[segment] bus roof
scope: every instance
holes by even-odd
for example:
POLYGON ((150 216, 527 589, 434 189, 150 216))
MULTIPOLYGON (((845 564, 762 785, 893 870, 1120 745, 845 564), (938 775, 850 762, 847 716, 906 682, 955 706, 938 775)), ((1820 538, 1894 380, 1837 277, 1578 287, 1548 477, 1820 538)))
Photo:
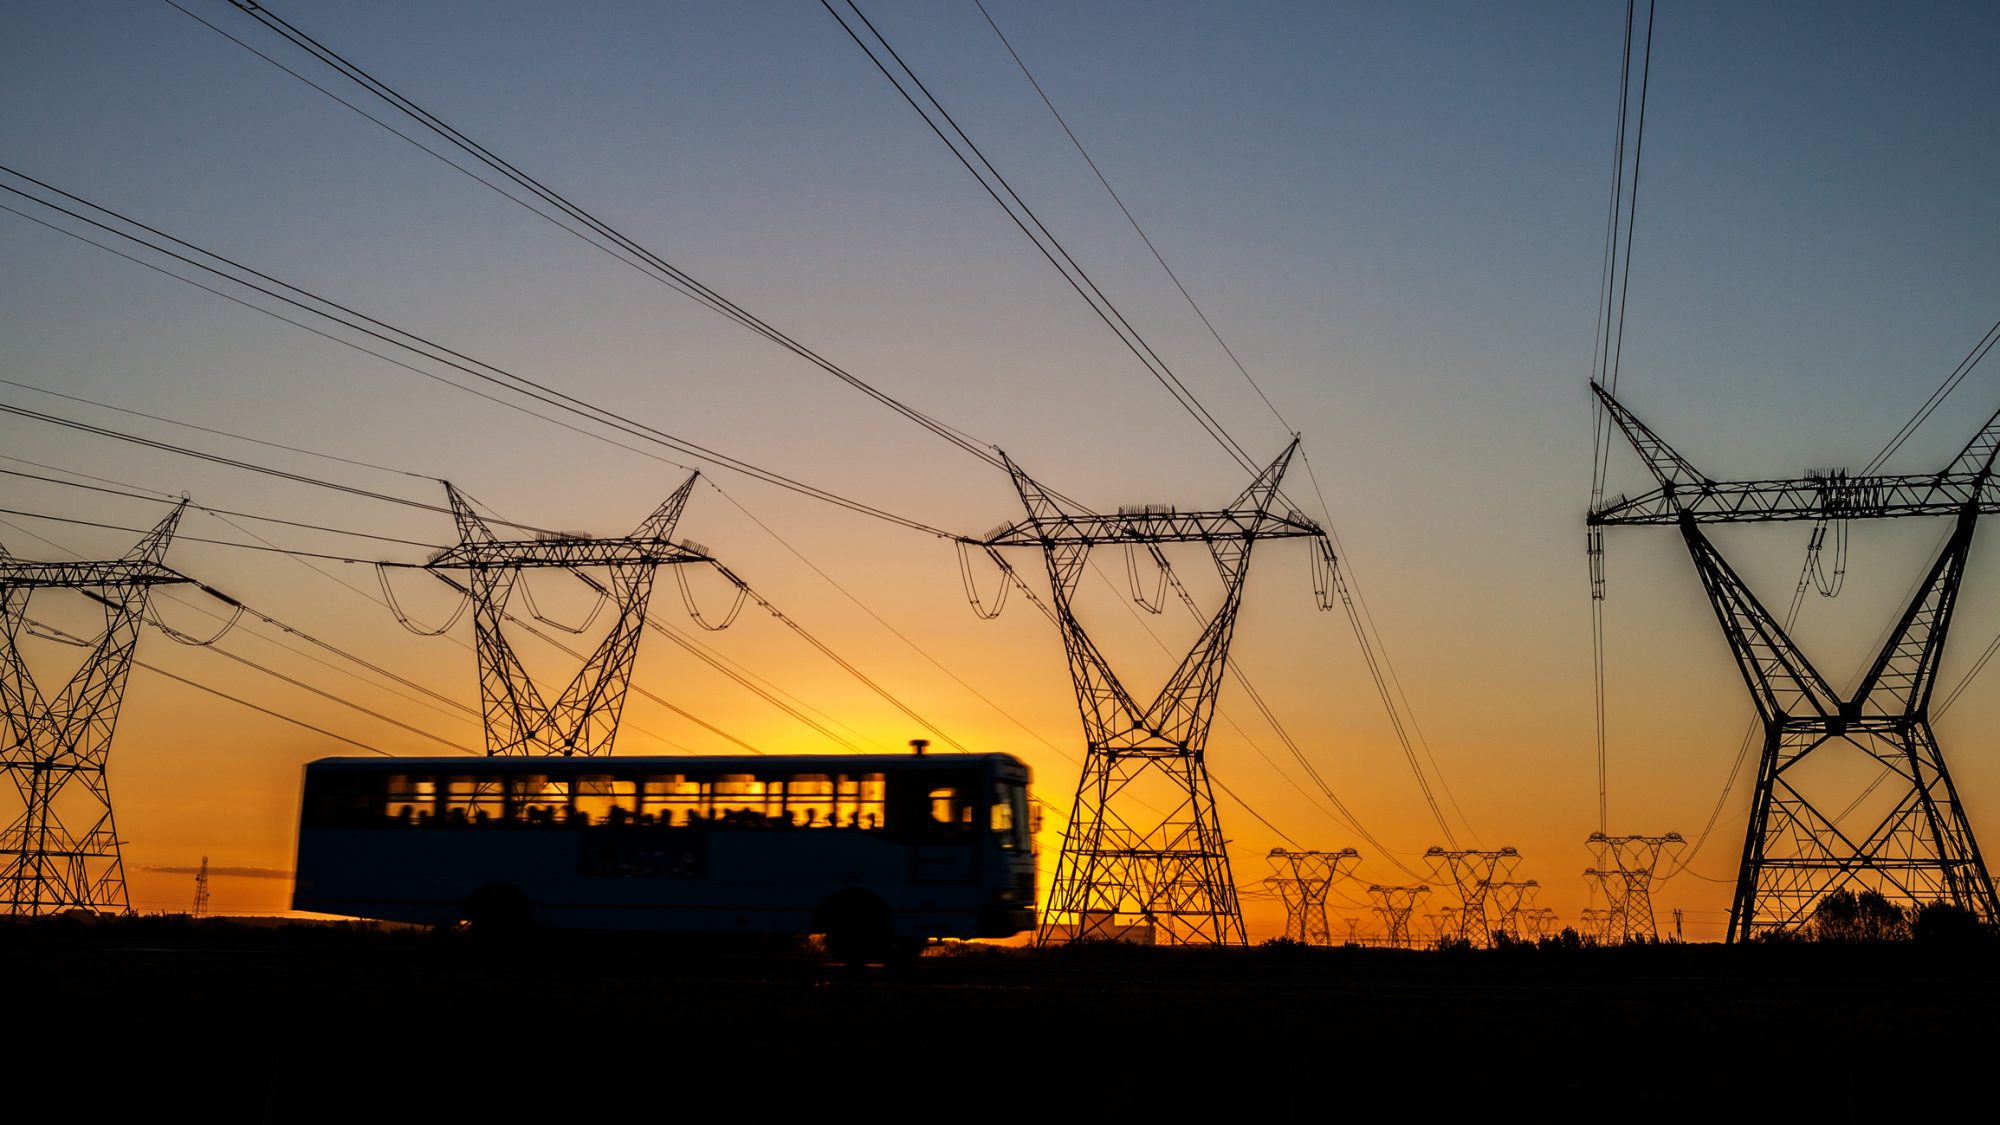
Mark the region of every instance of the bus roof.
POLYGON ((1018 770, 1024 777, 1030 772, 1028 765, 1009 753, 978 753, 916 754, 640 756, 372 757, 327 757, 307 762, 308 770, 383 772, 435 771, 442 773, 589 773, 636 770, 672 773, 688 770, 718 770, 819 772, 890 771, 991 765, 1018 770))

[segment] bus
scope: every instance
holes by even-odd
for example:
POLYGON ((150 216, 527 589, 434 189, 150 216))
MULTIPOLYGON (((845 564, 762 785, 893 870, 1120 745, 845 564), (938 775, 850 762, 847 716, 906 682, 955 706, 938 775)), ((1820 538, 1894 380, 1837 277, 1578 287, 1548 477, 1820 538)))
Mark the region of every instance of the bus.
POLYGON ((824 935, 828 952, 841 961, 879 960, 934 938, 1005 937, 1035 928, 1036 880, 1028 766, 1007 754, 710 757, 326 758, 305 766, 293 903, 299 911, 496 932, 538 928, 824 935))

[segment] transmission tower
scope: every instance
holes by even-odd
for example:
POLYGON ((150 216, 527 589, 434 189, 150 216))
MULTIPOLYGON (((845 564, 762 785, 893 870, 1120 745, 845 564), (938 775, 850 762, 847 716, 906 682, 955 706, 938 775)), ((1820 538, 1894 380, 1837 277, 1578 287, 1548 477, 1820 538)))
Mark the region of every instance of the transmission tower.
POLYGON ((1556 913, 1552 908, 1546 907, 1525 908, 1519 913, 1520 935, 1524 940, 1537 941, 1552 936, 1556 931, 1556 913))
POLYGON ((526 540, 501 540, 456 487, 445 485, 461 542, 422 565, 434 574, 465 570, 474 612, 475 644, 488 755, 605 755, 611 752, 646 616, 656 566, 713 561, 700 546, 669 539, 698 475, 693 474, 627 537, 602 539, 550 533, 526 540), (592 567, 608 569, 611 583, 598 589, 617 611, 612 628, 554 703, 547 702, 526 673, 501 629, 521 571, 533 568, 557 568, 575 571, 592 567))
POLYGON ((1407 948, 1411 946, 1410 919, 1420 901, 1431 893, 1431 889, 1428 885, 1405 886, 1372 885, 1366 890, 1374 900, 1374 910, 1381 916, 1386 932, 1386 942, 1392 948, 1407 948))
POLYGON ((1596 908, 1587 908, 1580 913, 1579 924, 1582 933, 1588 936, 1595 944, 1608 944, 1607 934, 1613 921, 1610 912, 1596 908))
POLYGON ((1449 850, 1433 846, 1425 854, 1437 881, 1450 884, 1458 898, 1450 930, 1439 935, 1482 945, 1489 944, 1495 920, 1489 900, 1491 886, 1506 880, 1520 861, 1519 852, 1512 847, 1490 850, 1449 850))
POLYGON ((121 559, 97 562, 35 563, 17 560, 0 547, 0 701, 6 721, 0 764, 10 779, 18 806, 0 836, 0 902, 10 914, 35 916, 73 909, 125 913, 130 907, 105 769, 140 628, 153 586, 188 581, 161 562, 186 504, 184 499, 121 559), (63 689, 52 699, 41 693, 20 652, 21 633, 35 631, 25 615, 31 595, 38 589, 73 589, 102 605, 106 629, 63 689))
POLYGON ((1837 890, 1872 890, 1903 906, 1950 903, 1989 923, 2000 920, 2000 904, 1931 728, 1929 706, 1977 517, 2000 506, 1992 472, 2000 443, 2000 414, 1994 415, 1945 469, 1933 474, 1873 475, 1821 472, 1794 479, 1718 483, 1701 474, 1599 386, 1593 389, 1658 481, 1658 488, 1638 498, 1617 497, 1590 512, 1589 526, 1677 525, 1759 713, 1765 735, 1728 930, 1729 941, 1804 925, 1823 896, 1837 890), (1813 520, 1815 548, 1829 527, 1853 519, 1950 515, 1955 520, 1950 536, 1854 691, 1842 694, 1812 664, 1704 534, 1703 524, 1813 520))
POLYGON ((1537 880, 1522 881, 1499 881, 1488 884, 1487 896, 1492 922, 1491 933, 1505 934, 1512 939, 1524 936, 1522 917, 1524 911, 1530 909, 1539 888, 1537 880))
POLYGON ((1287 909, 1286 937, 1310 945, 1332 945, 1333 941, 1326 911, 1326 901, 1333 883, 1351 872, 1359 862, 1359 854, 1353 847, 1337 851, 1289 851, 1277 847, 1266 857, 1278 874, 1264 880, 1265 884, 1279 894, 1287 909))
POLYGON ((201 918, 207 916, 210 900, 208 857, 203 856, 195 878, 195 893, 191 916, 195 918, 201 918))
POLYGON ((1178 513, 1166 506, 1130 507, 1113 517, 1071 510, 1010 461, 1006 461, 1028 515, 978 541, 998 561, 1000 547, 1033 547, 1042 551, 1085 731, 1086 757, 1038 941, 1117 936, 1129 925, 1149 926, 1155 940, 1167 944, 1242 944, 1246 936, 1205 763, 1205 749, 1254 543, 1264 539, 1305 537, 1317 540, 1321 604, 1329 607, 1332 549, 1320 525, 1297 513, 1271 511, 1286 467, 1298 446, 1297 438, 1224 510, 1178 513), (1151 704, 1141 704, 1128 690, 1076 618, 1071 600, 1093 546, 1108 544, 1146 550, 1161 563, 1160 545, 1199 542, 1208 548, 1226 589, 1221 605, 1151 704), (1149 807, 1155 795, 1166 805, 1163 813, 1149 807))
POLYGON ((1679 849, 1685 840, 1678 832, 1659 836, 1608 836, 1600 832, 1587 837, 1595 856, 1595 865, 1584 874, 1598 885, 1605 895, 1610 920, 1605 927, 1606 942, 1655 941, 1659 938, 1650 895, 1653 879, 1662 855, 1679 849))
POLYGON ((1624 912, 1626 893, 1622 874, 1615 869, 1608 870, 1592 867, 1584 871, 1584 877, 1593 889, 1594 895, 1602 895, 1606 905, 1600 910, 1585 912, 1601 944, 1623 943, 1627 929, 1624 912))
POLYGON ((1433 945, 1454 940, 1463 928, 1463 909, 1453 906, 1447 906, 1426 913, 1422 916, 1426 927, 1426 943, 1433 945))

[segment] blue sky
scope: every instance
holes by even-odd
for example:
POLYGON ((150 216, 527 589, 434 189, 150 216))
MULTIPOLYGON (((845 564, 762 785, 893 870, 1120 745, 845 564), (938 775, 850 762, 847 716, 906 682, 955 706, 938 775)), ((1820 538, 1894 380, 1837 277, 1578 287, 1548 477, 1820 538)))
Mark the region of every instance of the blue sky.
MULTIPOLYGON (((1589 359, 1610 174, 1622 4, 1045 4, 992 0, 988 7, 1140 221, 1305 445, 1312 469, 1444 775, 1483 842, 1520 845, 1551 906, 1575 913, 1595 806, 1582 512, 1590 483, 1589 359)), ((667 258, 878 386, 1002 448, 1055 487, 1095 503, 1220 504, 1244 476, 1133 362, 816 4, 350 4, 274 9, 667 258)), ((976 533, 1017 514, 1007 481, 831 380, 492 195, 161 2, 17 6, 0 37, 0 162, 394 322, 748 459, 946 528, 976 533)), ((1660 10, 1620 394, 1712 475, 1761 476, 1867 461, 2000 313, 2000 238, 1989 215, 2000 144, 1990 5, 1665 5, 1660 10)), ((629 529, 682 474, 438 386, 0 213, 0 370, 7 379, 441 478, 515 517, 608 535, 629 529)), ((1247 448, 1276 453, 1286 434, 1195 320, 969 3, 866 4, 866 11, 1078 259, 1247 448)), ((1675 538, 1632 530, 1611 540, 1612 817, 1637 832, 1700 827, 1751 712, 1675 538)), ((284 865, 296 763, 336 749, 139 672, 114 768, 132 863, 284 865), (195 832, 172 811, 210 800, 195 774, 240 773, 244 796, 195 832)), ((1056 637, 1032 611, 974 621, 947 545, 720 474, 715 482, 856 595, 1052 743, 1073 745, 1076 726, 1056 637)), ((1254 574, 1238 655, 1371 831, 1412 856, 1436 840, 1343 624, 1310 612, 1304 558, 1276 546, 1254 574)), ((1019 750, 1060 799, 1075 767, 936 672, 715 493, 699 491, 681 525, 784 608, 970 738, 1019 750)), ((443 543, 442 521, 6 420, 11 454, 226 506, 443 543)), ((286 560, 185 543, 173 565, 454 693, 473 691, 469 653, 402 634, 390 616, 286 560)), ((1809 611, 1802 630, 1848 660, 1872 638, 1941 529, 1909 524, 1856 535, 1851 592, 1809 611)), ((713 638, 766 676, 896 744, 900 721, 764 622, 713 638)), ((1294 837, 1337 848, 1346 830, 1225 729, 1217 732, 1216 771, 1294 837)), ((784 742, 797 733, 651 647, 640 677, 709 718, 784 742)), ((1978 741, 1991 710, 1974 693, 1941 728, 1977 828, 1995 831, 2000 780, 1978 741)), ((2000 372, 1981 370, 1891 467, 1939 464, 2000 401, 2000 372)), ((4 505, 139 526, 158 509, 8 478, 4 505)), ((1726 542, 1773 601, 1790 588, 1805 528, 1753 529, 1726 542)), ((0 538, 18 554, 112 553, 126 536, 18 519, 0 538)), ((1954 662, 1960 672, 2000 627, 1991 568, 1976 554, 1954 662)), ((253 457, 429 499, 436 485, 262 451, 253 457)), ((378 743, 391 733, 248 681, 242 693, 378 743)), ((189 9, 274 54, 283 46, 221 0, 183 0, 189 9)), ((1239 869, 1255 878, 1273 838, 1236 813, 1239 869)), ((1726 878, 1739 843, 1725 817, 1696 870, 1726 878)), ((1669 893, 1712 920, 1727 888, 1681 881, 1669 893)), ((152 633, 141 658, 227 679, 152 633)), ((194 437, 70 404, 62 411, 195 444, 194 437)), ((706 744, 635 703, 632 719, 697 749, 706 744)), ((1107 593, 1104 628, 1152 660, 1107 593)), ((1638 486, 1637 462, 1614 456, 1613 488, 1638 486)), ((0 401, 43 409, 56 400, 0 386, 0 401)), ((234 536, 191 516, 188 535, 234 536)))

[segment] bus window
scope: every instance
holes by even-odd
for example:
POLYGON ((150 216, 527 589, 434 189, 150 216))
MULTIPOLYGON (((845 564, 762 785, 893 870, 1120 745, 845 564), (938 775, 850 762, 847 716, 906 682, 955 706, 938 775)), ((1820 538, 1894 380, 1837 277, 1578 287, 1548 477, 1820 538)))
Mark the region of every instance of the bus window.
POLYGON ((956 787, 940 786, 929 791, 930 818, 934 825, 958 826, 971 824, 971 806, 956 787))
MULTIPOLYGON (((711 820, 716 825, 732 827, 764 827, 770 825, 774 810, 770 784, 752 774, 721 774, 716 777, 711 786, 711 820)), ((777 787, 779 802, 776 808, 782 808, 782 782, 777 787)))
POLYGON ((443 793, 443 820, 447 825, 482 824, 499 821, 503 810, 503 788, 499 778, 491 776, 451 775, 446 778, 443 793))
POLYGON ((555 779, 539 774, 514 774, 507 777, 508 809, 513 822, 534 825, 551 825, 565 823, 569 810, 569 782, 565 779, 555 779))
POLYGON ((650 775, 644 779, 641 797, 641 821, 662 826, 687 825, 693 823, 695 816, 703 812, 701 783, 682 775, 650 775))
POLYGON ((387 777, 384 789, 384 802, 387 814, 391 821, 414 825, 431 823, 435 808, 436 779, 427 775, 394 774, 387 777))
POLYGON ((1017 847, 1015 828, 1016 821, 1015 812, 1007 794, 1007 787, 1001 783, 995 783, 993 798, 990 808, 989 824, 996 846, 1002 849, 1011 850, 1017 847))
POLYGON ((636 819, 637 809, 636 783, 633 779, 601 774, 577 776, 573 786, 573 806, 578 824, 616 825, 631 822, 636 819))
POLYGON ((1021 785, 995 781, 989 823, 996 846, 1004 850, 1024 850, 1032 847, 1026 792, 1021 785))
POLYGON ((835 782, 836 795, 833 822, 836 827, 878 831, 885 826, 885 787, 883 774, 878 773, 858 775, 839 775, 835 782))
POLYGON ((785 815, 790 824, 800 827, 817 828, 832 826, 835 813, 835 783, 828 774, 799 774, 790 778, 785 787, 785 815))
POLYGON ((302 811, 302 818, 308 827, 340 827, 373 826, 388 818, 394 822, 382 797, 383 791, 378 776, 356 773, 330 773, 318 779, 307 792, 302 811))

